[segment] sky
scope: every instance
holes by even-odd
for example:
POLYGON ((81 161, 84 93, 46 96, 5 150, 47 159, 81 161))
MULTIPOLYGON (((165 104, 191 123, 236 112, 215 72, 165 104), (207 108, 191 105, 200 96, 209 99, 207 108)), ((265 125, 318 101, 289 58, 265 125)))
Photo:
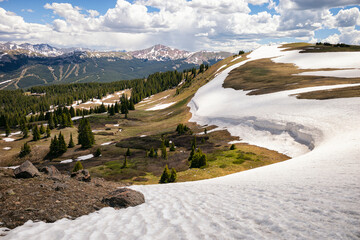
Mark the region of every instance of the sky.
POLYGON ((0 0, 0 42, 33 43, 46 43, 56 47, 81 47, 99 50, 134 50, 143 49, 156 44, 161 44, 176 48, 192 51, 204 50, 237 52, 241 50, 251 50, 265 44, 291 42, 321 42, 356 44, 360 45, 360 0, 99 0, 61 0, 57 1, 45 0, 0 0))

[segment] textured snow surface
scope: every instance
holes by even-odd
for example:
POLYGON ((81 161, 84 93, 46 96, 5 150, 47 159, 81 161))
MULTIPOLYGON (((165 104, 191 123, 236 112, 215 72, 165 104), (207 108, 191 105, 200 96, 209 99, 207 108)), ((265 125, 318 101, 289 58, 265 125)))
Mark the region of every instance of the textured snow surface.
POLYGON ((4 147, 3 150, 11 150, 11 147, 4 147))
MULTIPOLYGON (((360 239, 360 161, 360 98, 338 99, 318 101, 314 100, 299 100, 289 95, 307 91, 321 89, 321 87, 295 90, 256 96, 246 96, 245 92, 222 88, 222 83, 230 71, 244 63, 242 62, 226 69, 217 77, 199 90, 189 105, 193 116, 192 120, 202 125, 210 125, 214 124, 227 129, 233 134, 249 142, 287 153, 295 157, 291 160, 222 177, 201 181, 160 185, 134 186, 130 187, 145 194, 146 203, 136 207, 118 210, 107 208, 73 220, 62 219, 54 223, 35 222, 31 221, 7 233, 4 239, 174 239, 360 239)), ((264 56, 271 56, 271 47, 269 52, 261 48, 264 56)))

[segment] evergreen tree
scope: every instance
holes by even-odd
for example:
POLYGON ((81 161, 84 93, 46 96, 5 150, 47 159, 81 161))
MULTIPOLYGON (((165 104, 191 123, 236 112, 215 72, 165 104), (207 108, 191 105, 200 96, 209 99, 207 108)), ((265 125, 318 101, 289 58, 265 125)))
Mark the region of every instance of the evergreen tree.
POLYGON ((135 110, 135 108, 134 103, 132 99, 130 99, 129 108, 129 110, 135 110))
POLYGON ((29 131, 27 126, 26 125, 22 128, 23 138, 27 138, 28 136, 29 131))
POLYGON ((177 178, 177 174, 175 168, 173 168, 172 167, 171 172, 169 179, 170 184, 171 182, 175 182, 177 178))
POLYGON ((81 143, 82 148, 91 148, 92 146, 95 142, 94 135, 92 132, 89 121, 85 118, 83 117, 80 121, 78 128, 78 141, 80 145, 81 143))
POLYGON ((54 129, 55 127, 54 118, 53 114, 50 114, 48 122, 48 125, 50 129, 54 129))
POLYGON ((158 148, 157 150, 156 148, 154 157, 157 158, 158 156, 158 148))
POLYGON ((235 150, 236 148, 234 144, 232 144, 230 148, 230 150, 235 150))
POLYGON ((207 158, 205 154, 203 153, 202 153, 201 149, 198 149, 196 153, 193 156, 191 161, 190 168, 199 168, 207 165, 207 158))
POLYGON ((37 141, 40 140, 41 136, 40 135, 39 129, 37 125, 35 125, 32 130, 33 140, 33 141, 37 141))
POLYGON ((205 136, 207 133, 207 129, 205 127, 204 132, 205 136))
POLYGON ((60 155, 66 152, 67 151, 67 147, 64 137, 61 133, 60 131, 58 138, 58 151, 60 155))
POLYGON ((49 124, 46 129, 46 138, 49 138, 51 135, 51 130, 49 126, 49 124))
POLYGON ((162 145, 161 152, 161 157, 165 159, 167 159, 167 154, 166 147, 163 143, 162 145))
POLYGON ((201 64, 199 69, 199 73, 203 73, 205 68, 205 65, 203 64, 201 64))
POLYGON ((153 146, 150 150, 149 155, 149 157, 153 158, 154 156, 155 158, 155 152, 153 146))
POLYGON ((169 181, 170 176, 170 172, 168 168, 168 165, 166 165, 160 179, 159 183, 168 183, 169 181))
POLYGON ((71 106, 69 113, 70 113, 71 117, 75 117, 76 116, 75 109, 71 106))
POLYGON ((27 155, 31 152, 30 146, 26 143, 21 147, 21 150, 19 156, 21 158, 27 155))
POLYGON ((125 155, 128 156, 132 155, 131 154, 130 149, 128 148, 125 155))
POLYGON ((100 148, 97 148, 96 153, 95 151, 94 157, 99 157, 101 155, 101 151, 100 148))
POLYGON ((109 114, 110 116, 114 116, 115 114, 115 108, 112 104, 109 109, 109 114))
POLYGON ((192 147, 189 158, 188 157, 188 161, 192 161, 193 157, 195 153, 195 148, 193 145, 192 147))
POLYGON ((192 147, 196 148, 197 146, 196 136, 195 135, 192 141, 192 147))
POLYGON ((175 151, 175 146, 174 142, 172 142, 170 147, 170 151, 175 151))
POLYGON ((68 143, 68 148, 73 148, 75 145, 73 141, 72 132, 70 135, 69 145, 68 143))
POLYGON ((50 149, 49 154, 47 154, 51 157, 56 157, 58 154, 58 148, 59 144, 56 134, 52 140, 51 138, 50 149))
POLYGON ((10 135, 11 131, 7 120, 5 123, 5 136, 8 137, 10 135))
POLYGON ((121 168, 123 169, 128 167, 127 158, 126 154, 125 156, 124 154, 124 160, 123 164, 121 168))
POLYGON ((75 164, 73 169, 72 172, 76 172, 83 169, 83 167, 80 161, 77 161, 75 164))
POLYGON ((45 129, 44 125, 42 124, 41 124, 40 128, 39 132, 40 130, 40 134, 44 134, 46 130, 45 129))

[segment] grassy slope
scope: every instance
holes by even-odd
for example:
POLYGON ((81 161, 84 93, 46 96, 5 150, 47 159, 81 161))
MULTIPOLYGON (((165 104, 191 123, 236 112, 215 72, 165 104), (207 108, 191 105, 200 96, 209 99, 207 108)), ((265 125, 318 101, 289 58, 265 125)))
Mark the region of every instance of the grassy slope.
MULTIPOLYGON (((224 82, 223 86, 228 88, 241 89, 249 91, 249 95, 263 94, 286 90, 296 89, 306 87, 328 85, 339 84, 360 83, 360 78, 340 78, 330 77, 293 75, 306 71, 298 68, 294 64, 275 63, 269 59, 260 59, 258 60, 249 62, 238 68, 231 71, 229 75, 224 82)), ((318 99, 324 99, 344 97, 360 97, 360 92, 353 88, 346 88, 344 89, 335 89, 331 91, 319 91, 309 94, 300 94, 297 98, 318 99)), ((348 48, 331 47, 320 45, 321 46, 316 46, 304 43, 284 44, 283 46, 288 48, 288 50, 300 50, 308 52, 312 51, 317 48, 319 52, 336 51, 347 49, 347 51, 351 51, 360 50, 360 46, 352 46, 348 48), (314 49, 309 51, 309 47, 314 49)), ((306 72, 324 70, 336 70, 334 69, 307 69, 306 72)))
MULTIPOLYGON (((178 172, 178 181, 186 181, 203 179, 220 176, 288 159, 288 157, 269 150, 244 144, 237 144, 237 150, 229 151, 228 141, 237 140, 226 131, 218 131, 197 137, 198 146, 208 155, 209 161, 208 167, 204 169, 189 169, 187 159, 191 149, 192 135, 179 136, 174 132, 178 123, 186 123, 194 133, 203 132, 205 129, 193 123, 187 123, 191 116, 187 104, 199 88, 214 77, 218 68, 226 64, 229 66, 241 60, 231 62, 232 57, 215 64, 204 73, 199 75, 189 88, 182 89, 180 94, 176 95, 176 88, 155 95, 151 98, 151 102, 137 104, 135 111, 131 111, 127 120, 122 114, 111 117, 104 115, 95 115, 89 119, 93 130, 99 130, 95 132, 96 146, 88 150, 82 150, 78 146, 68 150, 62 157, 52 160, 51 164, 55 164, 61 171, 70 171, 75 163, 61 165, 59 161, 92 153, 99 147, 103 153, 101 157, 83 161, 83 165, 91 170, 91 174, 111 180, 150 184, 157 182, 165 164, 176 168, 178 172), (145 149, 160 147, 162 135, 174 142, 177 147, 175 152, 168 151, 168 160, 145 157, 145 149), (177 103, 166 109, 155 111, 145 111, 154 105, 175 102, 177 103), (121 169, 128 146, 131 150, 131 155, 128 159, 128 168, 121 169), (238 159, 241 151, 252 156, 248 159, 243 161, 238 159), (104 142, 114 142, 110 145, 100 146, 104 142), (144 134, 147 137, 139 137, 144 134)), ((27 159, 40 164, 48 164, 50 163, 42 160, 48 151, 50 139, 43 139, 37 142, 31 142, 31 138, 23 139, 17 136, 17 141, 6 143, 0 140, 1 145, 0 152, 3 157, 0 162, 2 166, 18 164, 27 159), (28 140, 33 152, 23 159, 16 158, 20 148, 28 140), (13 147, 8 151, 2 150, 6 146, 13 147)), ((60 129, 68 143, 70 133, 72 133, 76 144, 77 128, 60 129)), ((58 134, 60 130, 54 130, 51 135, 58 134)), ((214 127, 207 127, 208 131, 214 127)))

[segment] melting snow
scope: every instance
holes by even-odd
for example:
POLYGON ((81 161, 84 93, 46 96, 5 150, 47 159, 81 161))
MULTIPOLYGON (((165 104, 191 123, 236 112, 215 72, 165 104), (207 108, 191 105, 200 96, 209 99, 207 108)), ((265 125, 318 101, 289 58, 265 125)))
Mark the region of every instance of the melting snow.
POLYGON ((74 162, 73 161, 72 159, 66 159, 68 160, 64 160, 60 162, 62 164, 74 162))
POLYGON ((15 141, 15 139, 8 137, 7 138, 3 138, 4 141, 7 142, 11 142, 15 141))
POLYGON ((103 143, 100 145, 104 146, 112 144, 114 142, 106 142, 104 143, 103 143))
POLYGON ((177 102, 173 102, 169 103, 163 104, 158 104, 151 108, 147 109, 146 110, 146 111, 150 111, 157 110, 165 109, 176 103, 177 102))
POLYGON ((3 150, 11 150, 11 147, 4 147, 3 150))
POLYGON ((79 157, 74 160, 76 161, 81 161, 90 159, 94 157, 94 155, 92 154, 87 154, 89 155, 79 156, 79 157))

